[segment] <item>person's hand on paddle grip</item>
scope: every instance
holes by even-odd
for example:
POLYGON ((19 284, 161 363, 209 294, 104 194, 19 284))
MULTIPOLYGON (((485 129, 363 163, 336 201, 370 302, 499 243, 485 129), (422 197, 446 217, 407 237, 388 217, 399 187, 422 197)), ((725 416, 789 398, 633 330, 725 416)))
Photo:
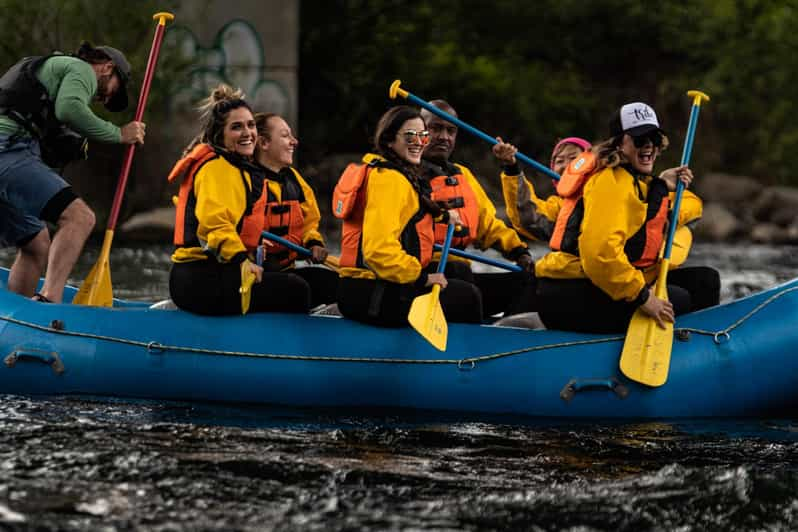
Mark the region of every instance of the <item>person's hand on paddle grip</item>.
POLYGON ((674 312, 672 303, 666 300, 662 300, 654 295, 654 291, 653 290, 649 292, 649 296, 645 303, 639 307, 641 308, 642 312, 651 317, 657 322, 658 326, 664 329, 666 328, 666 322, 674 322, 674 312))
POLYGON ((143 145, 145 136, 146 124, 142 122, 133 121, 125 125, 120 128, 121 136, 121 144, 134 144, 143 145))
POLYGON ((449 216, 448 223, 454 223, 457 228, 462 225, 462 220, 457 209, 451 209, 447 211, 449 216))
POLYGON ((534 272, 534 262, 532 258, 528 253, 524 253, 517 259, 516 264, 523 270, 527 272, 534 272))
POLYGON ((516 163, 516 158, 515 156, 518 150, 514 145, 504 142, 500 137, 496 137, 497 143, 491 148, 494 154, 504 165, 512 165, 516 163))
POLYGON ((659 177, 666 182, 669 191, 675 191, 677 182, 677 179, 682 181, 685 188, 688 188, 694 178, 692 172, 688 166, 685 165, 668 169, 662 172, 659 177))
POLYGON ((308 259, 313 263, 319 264, 324 263, 329 253, 325 247, 321 246, 310 246, 311 255, 308 259))
POLYGON ((435 284, 440 285, 442 291, 446 288, 448 283, 446 278, 443 273, 430 273, 428 276, 427 281, 425 285, 426 287, 430 287, 435 284))
POLYGON ((255 275, 255 283, 260 283, 262 279, 263 269, 262 267, 247 259, 245 262, 250 271, 255 275))

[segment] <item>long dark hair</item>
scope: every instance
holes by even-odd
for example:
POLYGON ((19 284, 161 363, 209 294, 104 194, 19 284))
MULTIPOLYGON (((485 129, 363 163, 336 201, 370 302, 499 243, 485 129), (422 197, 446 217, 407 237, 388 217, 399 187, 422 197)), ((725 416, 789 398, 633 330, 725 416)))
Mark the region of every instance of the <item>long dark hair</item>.
POLYGON ((201 101, 198 107, 202 122, 202 130, 189 144, 184 151, 184 156, 190 152, 197 144, 204 143, 209 144, 217 148, 222 148, 224 144, 223 140, 225 123, 229 113, 235 109, 243 107, 252 112, 250 105, 244 99, 244 93, 239 89, 235 89, 225 84, 221 84, 214 88, 209 96, 201 101))
POLYGON ((419 193, 420 202, 425 211, 436 217, 441 216, 442 210, 430 197, 431 192, 425 181, 421 179, 421 169, 420 165, 413 164, 400 157, 389 145, 395 141, 400 128, 406 121, 417 118, 423 120, 420 111, 416 108, 402 105, 389 108, 378 121, 374 137, 373 148, 375 153, 383 157, 399 170, 406 175, 419 193))
POLYGON ((403 105, 390 108, 382 116, 378 121, 374 137, 373 146, 374 151, 395 165, 410 177, 414 179, 418 179, 420 172, 420 167, 401 158, 389 145, 396 141, 396 136, 400 128, 406 121, 417 118, 423 120, 419 110, 413 107, 403 105))

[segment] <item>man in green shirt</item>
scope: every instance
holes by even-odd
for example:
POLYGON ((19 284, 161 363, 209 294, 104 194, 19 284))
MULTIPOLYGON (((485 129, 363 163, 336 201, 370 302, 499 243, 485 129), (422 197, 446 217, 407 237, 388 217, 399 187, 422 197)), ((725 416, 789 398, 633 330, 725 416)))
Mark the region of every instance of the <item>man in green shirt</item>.
POLYGON ((19 250, 8 279, 8 290, 45 302, 61 302, 67 279, 95 223, 94 212, 46 162, 52 163, 51 153, 71 151, 69 139, 84 137, 97 142, 132 144, 143 144, 146 124, 134 121, 119 127, 96 116, 89 107, 92 101, 101 101, 110 111, 123 111, 128 105, 126 87, 130 74, 130 66, 123 54, 114 48, 83 43, 74 56, 58 55, 24 58, 0 78, 0 247, 15 246, 19 250), (46 277, 40 292, 35 293, 37 283, 46 267, 46 277), (51 241, 45 222, 53 223, 57 228, 51 241), (64 135, 65 127, 69 130, 70 135, 64 135))

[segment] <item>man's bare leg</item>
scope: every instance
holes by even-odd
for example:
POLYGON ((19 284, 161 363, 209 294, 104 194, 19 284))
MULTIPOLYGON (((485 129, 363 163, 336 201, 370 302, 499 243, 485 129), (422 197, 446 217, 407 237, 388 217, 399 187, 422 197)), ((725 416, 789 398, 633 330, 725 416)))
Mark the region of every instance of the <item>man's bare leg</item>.
POLYGON ((45 227, 30 241, 19 249, 15 260, 9 273, 8 286, 9 291, 28 297, 33 296, 40 278, 44 273, 47 262, 50 239, 48 229, 45 227))
POLYGON ((83 247, 95 224, 95 218, 94 214, 85 202, 78 198, 68 205, 59 218, 56 231, 51 243, 44 286, 41 291, 41 295, 54 302, 62 302, 63 292, 67 280, 81 252, 83 247))

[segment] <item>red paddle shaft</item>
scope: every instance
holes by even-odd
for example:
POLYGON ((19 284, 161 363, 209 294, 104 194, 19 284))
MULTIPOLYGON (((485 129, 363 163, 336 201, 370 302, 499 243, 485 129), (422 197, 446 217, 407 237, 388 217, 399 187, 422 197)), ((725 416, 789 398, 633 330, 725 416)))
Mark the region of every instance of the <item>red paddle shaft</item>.
MULTIPOLYGON (((142 120, 144 111, 156 65, 165 29, 165 14, 157 14, 155 17, 161 16, 155 32, 154 38, 150 53, 134 119, 134 121, 140 122, 142 120)), ((127 145, 108 223, 108 230, 113 231, 116 225, 131 166, 136 144, 127 145)))

